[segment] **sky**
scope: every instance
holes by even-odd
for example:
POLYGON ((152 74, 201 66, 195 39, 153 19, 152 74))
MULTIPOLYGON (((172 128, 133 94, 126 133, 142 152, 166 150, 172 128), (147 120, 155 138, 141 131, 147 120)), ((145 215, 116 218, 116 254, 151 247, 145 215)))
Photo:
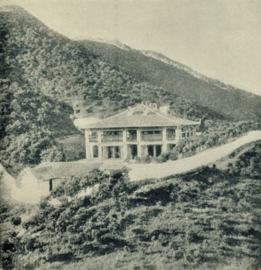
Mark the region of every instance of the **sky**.
POLYGON ((16 4, 21 6, 54 30, 73 39, 85 39, 92 38, 97 39, 118 40, 135 49, 157 51, 174 60, 186 65, 199 72, 211 78, 216 79, 256 94, 261 95, 261 0, 43 0, 0 0, 0 4, 16 4))

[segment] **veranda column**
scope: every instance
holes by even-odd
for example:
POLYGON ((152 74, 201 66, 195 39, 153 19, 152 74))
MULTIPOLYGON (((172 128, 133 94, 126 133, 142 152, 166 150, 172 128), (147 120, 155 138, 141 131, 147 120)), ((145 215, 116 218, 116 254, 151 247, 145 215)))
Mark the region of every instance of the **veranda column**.
POLYGON ((138 128, 137 130, 137 156, 140 157, 141 157, 141 132, 138 128))
POLYGON ((90 151, 89 136, 89 130, 85 129, 85 141, 86 155, 86 159, 90 159, 91 158, 90 155, 90 151))
POLYGON ((156 157, 156 145, 153 145, 153 157, 156 157))
POLYGON ((98 158, 100 159, 104 158, 102 156, 102 148, 101 144, 102 140, 102 131, 98 130, 100 131, 97 131, 98 146, 98 158))
POLYGON ((125 160, 126 158, 127 160, 127 133, 125 128, 123 131, 123 141, 122 152, 122 156, 121 158, 125 160))
POLYGON ((116 151, 115 146, 112 146, 111 149, 112 158, 115 159, 116 155, 115 156, 116 152, 115 149, 116 151))
POLYGON ((179 142, 181 138, 181 127, 180 126, 176 128, 175 132, 176 142, 179 142))
POLYGON ((165 126, 162 130, 162 152, 164 152, 162 153, 167 152, 167 130, 165 126))

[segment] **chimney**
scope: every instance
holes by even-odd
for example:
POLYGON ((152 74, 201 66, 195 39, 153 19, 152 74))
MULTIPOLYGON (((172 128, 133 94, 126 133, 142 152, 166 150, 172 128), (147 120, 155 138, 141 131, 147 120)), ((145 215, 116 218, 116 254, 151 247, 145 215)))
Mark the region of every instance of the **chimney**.
POLYGON ((143 115, 148 115, 149 111, 147 107, 145 107, 143 113, 143 115))
POLYGON ((127 116, 131 116, 133 114, 133 110, 132 107, 128 107, 127 110, 127 116))
POLYGON ((156 110, 158 110, 158 106, 157 103, 152 103, 152 108, 156 110))
POLYGON ((165 106, 160 106, 159 108, 159 112, 165 115, 168 115, 169 113, 169 105, 163 105, 165 106))

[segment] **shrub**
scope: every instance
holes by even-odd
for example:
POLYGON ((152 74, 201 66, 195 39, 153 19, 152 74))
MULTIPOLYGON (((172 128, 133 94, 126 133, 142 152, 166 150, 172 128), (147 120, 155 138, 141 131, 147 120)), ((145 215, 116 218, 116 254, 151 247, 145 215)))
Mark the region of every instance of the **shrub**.
POLYGON ((175 150, 170 151, 169 156, 169 160, 177 160, 179 156, 179 152, 178 151, 174 149, 175 150))
POLYGON ((150 163, 152 161, 152 157, 150 156, 147 156, 143 157, 136 157, 135 159, 137 163, 150 163))
POLYGON ((22 221, 21 218, 22 217, 17 216, 13 216, 15 217, 12 217, 11 221, 14 226, 16 226, 20 225, 22 221))

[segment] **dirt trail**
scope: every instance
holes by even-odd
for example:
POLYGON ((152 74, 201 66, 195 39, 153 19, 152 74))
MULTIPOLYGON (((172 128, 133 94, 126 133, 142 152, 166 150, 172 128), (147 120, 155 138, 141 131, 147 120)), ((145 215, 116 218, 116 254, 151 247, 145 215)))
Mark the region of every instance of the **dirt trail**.
POLYGON ((234 141, 218 147, 211 149, 206 150, 194 156, 175 161, 169 161, 165 163, 138 164, 134 164, 126 165, 132 170, 129 172, 130 180, 135 181, 146 179, 159 178, 163 178, 169 176, 187 172, 216 161, 228 155, 240 147, 248 143, 256 141, 261 140, 261 131, 251 131, 246 135, 234 141))

